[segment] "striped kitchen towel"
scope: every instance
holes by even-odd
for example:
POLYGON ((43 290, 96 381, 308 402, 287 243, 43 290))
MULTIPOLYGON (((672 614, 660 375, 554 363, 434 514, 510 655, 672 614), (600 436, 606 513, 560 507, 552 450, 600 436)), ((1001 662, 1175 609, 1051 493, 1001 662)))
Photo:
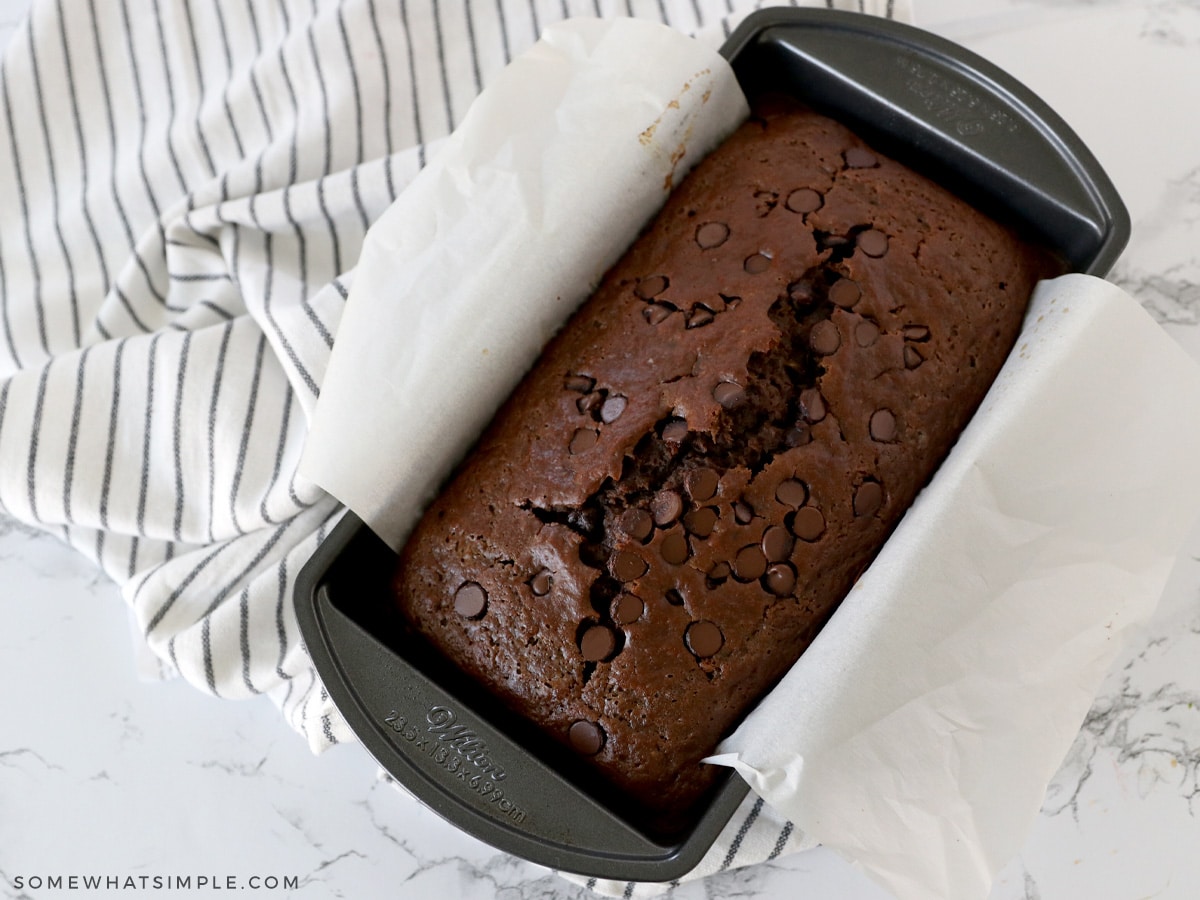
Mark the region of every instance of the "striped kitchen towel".
MULTIPOLYGON (((569 15, 638 15, 660 20, 717 45, 756 3, 734 0, 165 0, 153 3, 34 0, 29 16, 3 54, 0 87, 0 505, 6 515, 58 535, 118 582, 148 653, 165 674, 178 674, 202 690, 231 699, 266 693, 315 751, 351 738, 303 651, 290 601, 295 575, 341 514, 337 502, 295 474, 300 453, 365 231, 420 169, 487 82, 547 24, 569 15)), ((706 870, 765 859, 802 845, 791 827, 751 800, 730 825, 706 870)), ((907 18, 907 0, 829 0, 818 4, 907 18)), ((644 888, 600 885, 621 895, 644 888)))

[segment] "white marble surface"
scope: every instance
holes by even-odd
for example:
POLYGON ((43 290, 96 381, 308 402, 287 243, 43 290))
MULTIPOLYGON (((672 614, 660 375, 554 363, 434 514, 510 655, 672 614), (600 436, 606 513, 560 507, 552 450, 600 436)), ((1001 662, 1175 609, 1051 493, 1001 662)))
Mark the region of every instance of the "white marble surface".
MULTIPOLYGON (((0 895, 49 897, 61 892, 29 890, 29 879, 54 875, 187 876, 248 884, 251 876, 295 879, 296 888, 264 892, 273 896, 336 897, 584 898, 588 892, 467 838, 375 778, 375 767, 360 748, 346 745, 314 758, 265 700, 240 703, 213 700, 180 683, 142 683, 134 675, 132 641, 117 590, 57 541, 0 518, 0 684, 0 895)), ((1027 82, 1073 125, 1108 169, 1132 212, 1135 236, 1112 277, 1142 301, 1193 356, 1200 360, 1200 20, 1200 4, 1186 0, 916 0, 918 23, 968 45, 1027 82)), ((1068 758, 1052 783, 1035 830, 994 887, 993 900, 1193 898, 1200 892, 1200 611, 1200 527, 1189 540, 1158 613, 1113 668, 1068 758)), ((830 853, 815 851, 678 888, 672 897, 823 898, 874 900, 885 895, 830 853)), ((0 0, 0 47, 5 45, 28 0, 0 0)))

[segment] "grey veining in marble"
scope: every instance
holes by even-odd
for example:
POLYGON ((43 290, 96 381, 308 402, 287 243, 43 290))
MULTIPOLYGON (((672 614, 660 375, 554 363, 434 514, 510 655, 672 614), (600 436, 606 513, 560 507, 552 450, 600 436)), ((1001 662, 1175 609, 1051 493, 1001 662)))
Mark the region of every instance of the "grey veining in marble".
POLYGON ((1186 679, 1188 661, 1200 658, 1200 614, 1175 631, 1150 639, 1117 674, 1110 689, 1096 700, 1069 754, 1049 788, 1043 810, 1046 815, 1069 814, 1078 821, 1081 814, 1080 799, 1097 764, 1115 765, 1129 774, 1140 797, 1160 789, 1177 795, 1178 801, 1193 818, 1198 813, 1197 796, 1200 791, 1200 678, 1186 679))

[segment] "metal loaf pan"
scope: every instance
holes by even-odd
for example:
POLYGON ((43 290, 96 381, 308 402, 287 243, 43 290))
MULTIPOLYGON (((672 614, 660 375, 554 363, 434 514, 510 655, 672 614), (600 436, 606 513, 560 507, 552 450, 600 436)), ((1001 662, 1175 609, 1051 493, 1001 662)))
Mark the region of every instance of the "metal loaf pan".
MULTIPOLYGON (((730 771, 682 831, 668 836, 651 834, 637 816, 615 805, 569 756, 502 710, 405 631, 389 599, 387 585, 397 557, 349 513, 299 574, 295 599, 302 636, 331 698, 365 747, 388 773, 420 800, 465 831, 505 851, 557 869, 604 878, 657 881, 675 880, 696 865, 745 797, 747 786, 730 771)), ((1129 239, 1128 215, 1112 185, 1089 151, 1057 115, 1013 78, 963 48, 912 27, 872 17, 821 10, 768 9, 748 17, 722 48, 748 94, 786 93, 845 123, 881 151, 927 174, 997 218, 1012 223, 1063 257, 1072 271, 1104 275, 1129 239)))

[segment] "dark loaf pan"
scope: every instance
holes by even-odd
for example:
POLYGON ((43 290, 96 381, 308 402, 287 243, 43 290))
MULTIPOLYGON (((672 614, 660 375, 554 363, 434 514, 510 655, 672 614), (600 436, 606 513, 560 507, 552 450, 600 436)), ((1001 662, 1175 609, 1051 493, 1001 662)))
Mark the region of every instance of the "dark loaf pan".
MULTIPOLYGON (((502 850, 557 869, 603 878, 658 881, 677 879, 696 865, 745 797, 747 785, 730 770, 683 831, 668 837, 650 834, 636 816, 609 804, 600 787, 573 769, 569 753, 552 746, 467 683, 417 640, 405 636, 386 591, 395 555, 349 513, 299 574, 295 600, 302 636, 331 698, 365 747, 388 773, 421 801, 465 831, 502 850)), ((1128 213, 1097 161, 1063 121, 1026 88, 988 62, 954 44, 917 29, 879 18, 821 10, 769 9, 749 16, 722 48, 747 94, 786 93, 848 125, 878 149, 920 170, 995 217, 1011 223, 1061 255, 1073 271, 1104 275, 1118 256, 1129 236, 1128 213)))

